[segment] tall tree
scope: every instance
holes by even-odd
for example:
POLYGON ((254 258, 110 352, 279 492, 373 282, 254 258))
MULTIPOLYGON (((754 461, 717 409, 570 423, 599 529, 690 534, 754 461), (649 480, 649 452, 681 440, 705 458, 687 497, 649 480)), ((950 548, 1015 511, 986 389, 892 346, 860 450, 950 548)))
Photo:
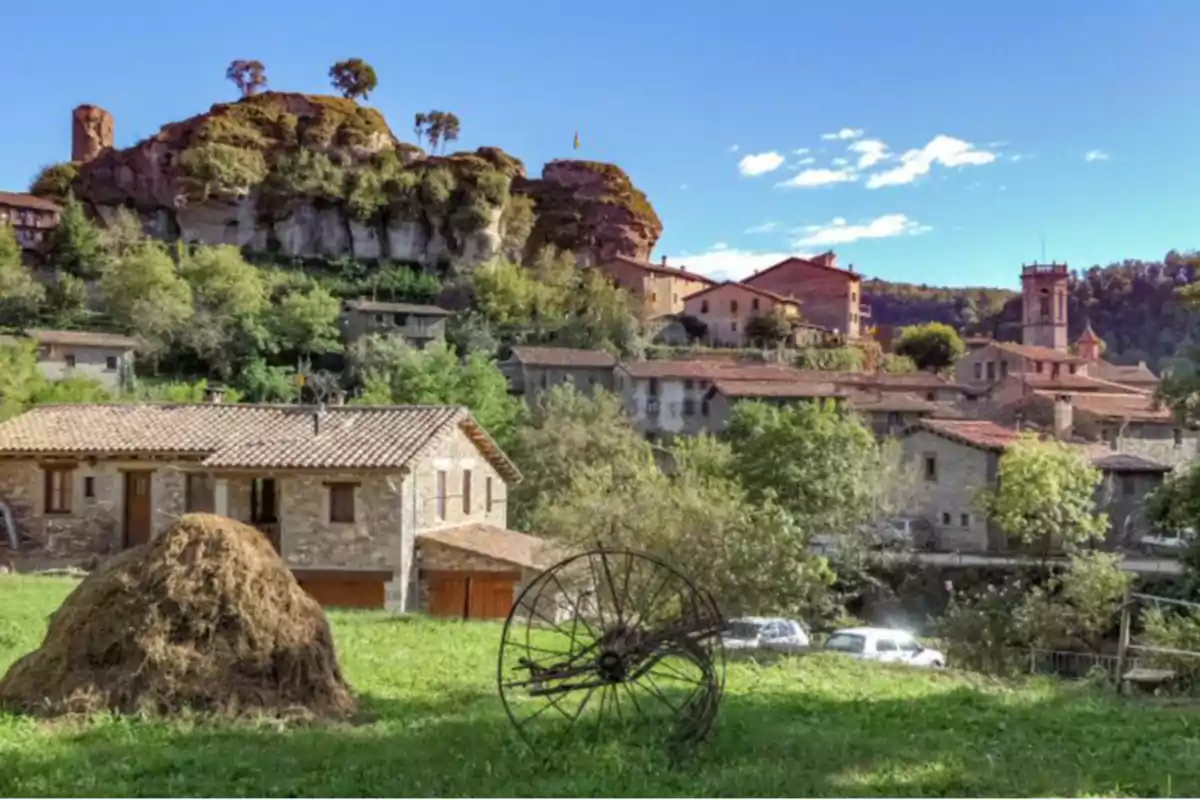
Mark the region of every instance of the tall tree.
POLYGON ((11 226, 6 223, 0 225, 0 318, 4 324, 22 324, 32 321, 36 316, 40 302, 44 296, 44 289, 22 262, 21 249, 11 226))
POLYGON ((1046 554, 1056 545, 1070 551, 1092 539, 1103 539, 1108 528, 1108 514, 1096 512, 1097 494, 1103 474, 1091 465, 1082 450, 1062 442, 1038 439, 1035 434, 1025 433, 1000 458, 996 486, 980 493, 979 502, 994 523, 1008 534, 1046 554))
POLYGON ((900 331, 893 348, 896 354, 910 357, 916 364, 919 369, 937 371, 951 366, 965 353, 965 344, 954 327, 938 322, 931 322, 924 324, 904 327, 900 331))
POLYGON ((340 308, 339 300, 321 285, 313 285, 303 290, 294 290, 285 295, 278 305, 272 320, 282 349, 295 351, 306 357, 327 352, 338 352, 341 348, 338 320, 340 308))
POLYGON ((116 322, 144 339, 151 355, 159 355, 172 344, 182 339, 194 317, 192 290, 180 275, 172 259, 158 242, 145 241, 122 256, 111 260, 105 267, 100 279, 100 286, 107 310, 116 322))
POLYGON ((103 270, 104 262, 108 256, 100 231, 88 218, 81 204, 70 192, 60 216, 60 221, 50 237, 50 258, 57 269, 70 275, 85 279, 97 278, 103 270))
POLYGON ((232 61, 227 69, 226 78, 236 84, 243 98, 252 96, 267 86, 268 81, 264 64, 257 60, 239 60, 232 61))
POLYGON ((333 87, 342 93, 343 97, 351 99, 361 98, 365 100, 369 98, 369 93, 375 89, 377 85, 376 73, 371 65, 359 58, 353 58, 336 63, 330 68, 329 75, 333 87))
POLYGON ((243 258, 239 249, 229 245, 200 246, 180 259, 180 273, 191 287, 196 307, 196 321, 187 331, 185 343, 201 358, 210 364, 221 378, 228 380, 238 360, 264 348, 268 339, 261 317, 268 304, 267 286, 262 273, 243 258))
POLYGON ((437 112, 437 124, 443 154, 447 143, 458 140, 461 130, 461 124, 459 118, 454 113, 448 112, 437 112))
POLYGON ((749 341, 759 347, 773 347, 781 344, 787 340, 792 330, 791 321, 778 310, 774 310, 766 314, 752 316, 746 323, 745 334, 749 341))

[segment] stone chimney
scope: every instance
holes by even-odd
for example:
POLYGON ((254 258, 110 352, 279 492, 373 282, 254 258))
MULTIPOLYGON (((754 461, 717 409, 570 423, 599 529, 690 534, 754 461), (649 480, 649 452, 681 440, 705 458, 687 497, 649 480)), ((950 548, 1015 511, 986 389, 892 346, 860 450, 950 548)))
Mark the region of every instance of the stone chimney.
POLYGON ((224 387, 217 385, 209 385, 204 390, 204 398, 206 403, 218 404, 223 402, 225 391, 224 387))
POLYGON ((837 267, 837 257, 833 251, 828 251, 813 258, 812 261, 817 264, 828 267, 837 267))
POLYGON ((314 436, 319 435, 321 431, 323 419, 326 414, 326 409, 324 403, 319 403, 315 408, 313 412, 313 432, 314 436))
POLYGON ((114 122, 111 113, 99 107, 90 105, 80 105, 72 112, 72 144, 71 161, 82 164, 93 160, 105 150, 114 147, 114 122))
POLYGON ((1073 408, 1070 395, 1060 394, 1055 397, 1053 414, 1054 434, 1059 440, 1069 440, 1073 431, 1073 408))

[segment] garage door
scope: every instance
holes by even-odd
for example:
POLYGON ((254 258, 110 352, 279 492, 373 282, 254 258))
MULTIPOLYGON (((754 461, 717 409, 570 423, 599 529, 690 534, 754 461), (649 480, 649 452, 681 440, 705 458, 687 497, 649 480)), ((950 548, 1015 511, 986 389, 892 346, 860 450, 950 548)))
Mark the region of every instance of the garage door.
POLYGON ((508 573, 491 573, 429 572, 424 577, 427 583, 429 612, 435 616, 475 619, 502 619, 507 617, 513 602, 517 575, 508 573))
POLYGON ((384 608, 386 600, 386 582, 390 577, 379 573, 348 573, 340 575, 332 572, 305 574, 297 572, 297 578, 301 587, 324 607, 377 608, 384 608))

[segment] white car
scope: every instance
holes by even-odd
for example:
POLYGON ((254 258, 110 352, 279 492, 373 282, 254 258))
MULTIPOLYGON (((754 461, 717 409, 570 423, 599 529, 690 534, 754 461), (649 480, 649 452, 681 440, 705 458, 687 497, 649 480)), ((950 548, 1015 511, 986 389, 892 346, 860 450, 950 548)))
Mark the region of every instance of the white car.
POLYGON ((857 659, 908 664, 914 666, 940 668, 946 665, 946 657, 939 651, 924 647, 908 632, 897 629, 866 627, 840 629, 833 632, 824 643, 824 650, 845 654, 857 659))
POLYGON ((1140 544, 1145 551, 1150 554, 1164 553, 1179 554, 1186 550, 1191 544, 1195 537, 1194 531, 1186 530, 1181 532, 1177 531, 1156 535, 1145 535, 1140 540, 1140 544))
POLYGON ((757 649, 781 652, 798 652, 808 649, 811 643, 808 633, 802 623, 791 619, 760 617, 743 617, 730 621, 722 636, 722 642, 725 648, 732 650, 744 650, 757 649))

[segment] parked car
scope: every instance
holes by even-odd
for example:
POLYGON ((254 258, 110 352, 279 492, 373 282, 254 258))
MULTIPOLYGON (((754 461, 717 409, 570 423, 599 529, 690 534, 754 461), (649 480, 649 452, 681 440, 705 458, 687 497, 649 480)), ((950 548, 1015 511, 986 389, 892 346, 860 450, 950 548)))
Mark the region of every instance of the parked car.
POLYGON ((730 650, 746 650, 753 649, 783 652, 799 652, 808 649, 811 643, 808 632, 803 624, 795 620, 764 617, 745 617, 731 620, 722 636, 723 645, 730 650))
POLYGON ((1143 536, 1140 540, 1141 547, 1149 554, 1163 554, 1180 555, 1189 547, 1194 539, 1194 532, 1190 530, 1176 531, 1143 536))
POLYGON ((942 652, 922 646, 909 632, 897 629, 865 627, 837 629, 825 640, 824 650, 845 654, 858 659, 909 664, 915 666, 939 668, 946 666, 946 658, 942 652))

